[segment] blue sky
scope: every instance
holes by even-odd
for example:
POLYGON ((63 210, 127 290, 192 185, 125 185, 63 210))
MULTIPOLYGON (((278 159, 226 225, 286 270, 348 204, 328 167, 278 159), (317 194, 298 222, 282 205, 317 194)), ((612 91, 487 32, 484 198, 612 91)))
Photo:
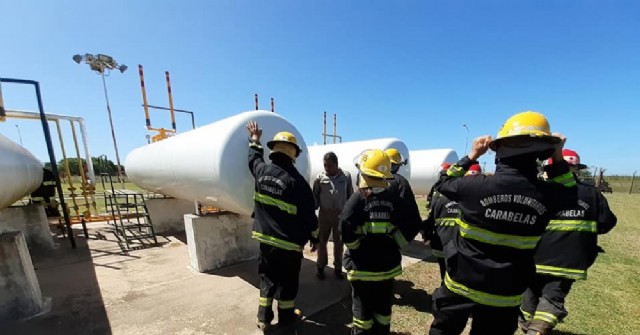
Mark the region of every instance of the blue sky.
MULTIPOLYGON (((461 124, 468 124, 471 138, 485 134, 495 135, 503 122, 513 113, 530 109, 546 114, 554 131, 564 132, 569 138, 567 146, 580 152, 584 163, 607 168, 609 173, 630 174, 640 167, 640 151, 637 144, 640 104, 640 1, 524 1, 503 0, 481 1, 295 1, 113 1, 105 2, 0 0, 2 18, 0 68, 1 77, 32 79, 41 83, 46 111, 86 118, 92 154, 114 157, 100 77, 70 59, 76 53, 105 53, 131 68, 123 74, 115 72, 107 79, 122 161, 129 151, 146 143, 137 65, 144 64, 149 103, 168 106, 163 71, 171 71, 175 107, 195 111, 198 126, 253 108, 253 93, 261 94, 261 107, 268 110, 269 98, 275 97, 277 111, 291 121, 304 135, 307 143, 322 142, 322 112, 338 113, 338 132, 347 141, 393 136, 403 139, 411 149, 452 148, 464 154, 466 131, 461 124)), ((11 119, 0 125, 0 132, 18 143, 18 124, 26 147, 43 160, 47 157, 39 123, 11 119)), ((6 108, 35 110, 37 106, 31 88, 3 85, 6 108)), ((155 113, 152 120, 155 126, 170 127, 169 115, 155 113)), ((190 128, 188 115, 178 115, 178 131, 190 128)))

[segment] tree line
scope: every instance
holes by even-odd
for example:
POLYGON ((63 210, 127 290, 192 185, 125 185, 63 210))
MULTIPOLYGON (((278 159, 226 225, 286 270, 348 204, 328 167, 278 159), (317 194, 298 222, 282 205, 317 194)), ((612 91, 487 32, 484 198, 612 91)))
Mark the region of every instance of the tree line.
MULTIPOLYGON (((92 157, 91 160, 93 164, 94 171, 96 176, 98 176, 102 173, 106 173, 113 176, 117 175, 118 170, 116 164, 110 160, 105 158, 102 156, 100 157, 92 157)), ((64 159, 58 161, 57 166, 59 173, 69 174, 73 176, 80 176, 80 165, 77 158, 66 158, 66 165, 64 159), (67 164, 70 170, 67 172, 67 164)), ((86 160, 81 158, 82 163, 82 167, 84 167, 86 173, 87 169, 86 160)), ((43 165, 47 169, 51 169, 51 165, 48 161, 43 165)), ((123 171, 124 173, 124 167, 121 167, 123 171)))

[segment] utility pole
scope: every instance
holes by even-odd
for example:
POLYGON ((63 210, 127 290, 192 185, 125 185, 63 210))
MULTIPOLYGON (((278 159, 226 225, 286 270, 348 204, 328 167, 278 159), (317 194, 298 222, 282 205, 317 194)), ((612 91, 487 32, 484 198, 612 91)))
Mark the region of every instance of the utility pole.
POLYGON ((631 185, 630 184, 629 194, 632 194, 634 182, 635 176, 636 176, 637 170, 635 171, 634 172, 632 176, 631 185))
POLYGON ((465 156, 468 152, 468 145, 469 133, 469 129, 467 125, 465 124, 461 125, 466 129, 467 135, 466 133, 465 148, 465 156))

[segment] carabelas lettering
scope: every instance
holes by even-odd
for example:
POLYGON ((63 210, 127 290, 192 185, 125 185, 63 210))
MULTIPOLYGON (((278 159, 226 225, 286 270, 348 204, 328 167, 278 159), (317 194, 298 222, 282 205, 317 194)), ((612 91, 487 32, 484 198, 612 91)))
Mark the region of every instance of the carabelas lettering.
POLYGON ((498 210, 488 208, 485 212, 485 217, 491 219, 511 222, 532 225, 536 223, 537 217, 536 215, 528 214, 517 212, 498 210))

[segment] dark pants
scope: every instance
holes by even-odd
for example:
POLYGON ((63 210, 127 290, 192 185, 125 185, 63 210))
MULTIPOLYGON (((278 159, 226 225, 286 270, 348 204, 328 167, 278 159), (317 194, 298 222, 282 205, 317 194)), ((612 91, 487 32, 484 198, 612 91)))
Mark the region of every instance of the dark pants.
POLYGON ((432 335, 456 335, 461 334, 465 327, 469 317, 473 317, 470 335, 513 335, 517 328, 517 322, 519 310, 517 306, 511 307, 496 307, 479 304, 448 290, 445 286, 442 286, 435 291, 433 298, 433 313, 434 319, 429 334, 432 335))
POLYGON ((446 272, 446 266, 445 259, 443 258, 436 258, 439 268, 441 280, 442 281, 441 284, 444 280, 444 279, 446 272))
POLYGON ((331 234, 333 238, 334 254, 334 266, 336 271, 342 271, 343 245, 339 228, 339 216, 341 212, 338 210, 328 210, 320 209, 318 218, 319 232, 318 236, 319 240, 317 252, 318 253, 317 266, 319 268, 324 268, 328 262, 328 257, 327 244, 331 234))
POLYGON ((565 305, 565 299, 569 292, 574 281, 569 279, 543 275, 536 275, 535 279, 529 288, 525 293, 523 303, 521 307, 522 315, 522 320, 526 328, 537 331, 543 334, 547 334, 561 321, 568 315, 565 305))
POLYGON ((260 276, 260 300, 258 314, 258 320, 262 322, 269 323, 273 320, 274 316, 272 308, 272 304, 274 297, 278 302, 278 313, 279 323, 286 323, 294 319, 294 305, 299 285, 299 275, 302 257, 302 252, 291 251, 278 248, 260 243, 260 254, 258 271, 260 276))
POLYGON ((352 281, 352 303, 353 322, 352 335, 359 335, 370 334, 381 335, 390 333, 390 327, 393 293, 393 287, 394 279, 382 281, 352 281))

